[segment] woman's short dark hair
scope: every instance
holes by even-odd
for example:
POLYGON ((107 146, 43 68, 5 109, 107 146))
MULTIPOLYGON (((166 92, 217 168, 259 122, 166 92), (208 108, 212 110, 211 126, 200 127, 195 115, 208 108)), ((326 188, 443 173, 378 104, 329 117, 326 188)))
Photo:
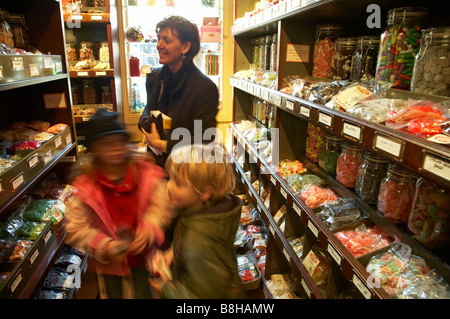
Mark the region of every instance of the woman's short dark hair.
POLYGON ((156 31, 157 33, 162 30, 167 28, 171 29, 172 33, 176 33, 181 42, 184 43, 189 41, 191 44, 191 48, 185 55, 188 60, 193 60, 200 50, 200 41, 198 29, 197 25, 191 22, 184 17, 172 15, 167 17, 161 21, 156 25, 156 31))

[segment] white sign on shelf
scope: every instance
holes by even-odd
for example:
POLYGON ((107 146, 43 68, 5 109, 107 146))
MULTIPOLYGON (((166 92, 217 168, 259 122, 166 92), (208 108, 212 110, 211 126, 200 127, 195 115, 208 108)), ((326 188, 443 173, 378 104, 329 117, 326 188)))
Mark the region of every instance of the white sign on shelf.
POLYGON ((354 273, 353 276, 352 280, 354 284, 357 288, 363 295, 366 299, 371 299, 372 294, 370 291, 360 278, 354 273))
POLYGON ((330 127, 332 126, 332 116, 321 112, 319 112, 319 117, 318 121, 323 124, 330 127))
POLYGON ((310 118, 310 107, 305 106, 301 105, 300 108, 300 114, 308 118, 310 118))
POLYGON ((373 148, 381 150, 397 158, 401 159, 404 142, 387 137, 382 135, 377 132, 376 133, 373 148))
POLYGON ((449 181, 450 181, 450 164, 447 160, 441 159, 426 153, 424 156, 422 168, 427 171, 445 179, 449 181))
POLYGON ((294 111, 294 104, 295 106, 294 102, 290 101, 291 100, 286 100, 286 104, 285 104, 287 109, 291 111, 294 111))
POLYGON ((359 142, 361 139, 361 127, 358 125, 351 124, 347 122, 344 121, 343 124, 342 133, 357 140, 359 142))
POLYGON ((277 106, 281 106, 281 103, 282 99, 281 95, 274 93, 273 96, 273 104, 277 106))

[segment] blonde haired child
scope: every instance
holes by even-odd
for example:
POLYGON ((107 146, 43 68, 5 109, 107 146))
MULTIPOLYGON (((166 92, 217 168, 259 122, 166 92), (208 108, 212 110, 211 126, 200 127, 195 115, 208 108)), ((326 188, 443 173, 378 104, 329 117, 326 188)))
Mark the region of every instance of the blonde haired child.
POLYGON ((241 200, 232 194, 234 186, 234 173, 222 148, 202 145, 190 145, 174 149, 168 159, 166 165, 166 171, 170 178, 167 186, 169 199, 173 207, 177 210, 179 217, 175 230, 172 248, 173 260, 171 267, 172 279, 164 278, 164 284, 151 280, 152 286, 159 291, 161 297, 173 299, 190 298, 214 299, 237 298, 243 298, 242 283, 238 274, 235 250, 233 245, 241 213, 241 200))

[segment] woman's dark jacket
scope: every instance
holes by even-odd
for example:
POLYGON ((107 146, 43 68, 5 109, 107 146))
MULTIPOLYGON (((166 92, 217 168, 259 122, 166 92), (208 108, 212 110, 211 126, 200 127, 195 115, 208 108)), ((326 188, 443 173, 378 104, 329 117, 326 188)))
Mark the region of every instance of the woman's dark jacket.
MULTIPOLYGON (((190 133, 192 143, 194 140, 194 134, 197 134, 202 139, 202 143, 208 143, 214 140, 215 136, 209 138, 204 141, 203 134, 208 128, 215 128, 217 124, 216 117, 218 112, 219 98, 219 94, 216 84, 206 76, 196 67, 192 61, 189 61, 175 74, 171 72, 168 66, 166 65, 153 71, 147 75, 146 85, 147 95, 147 104, 140 118, 138 126, 150 132, 150 124, 147 120, 152 110, 158 110, 172 118, 172 131, 177 128, 186 128, 190 133), (194 120, 202 120, 201 129, 197 128, 194 131, 194 120)), ((170 153, 174 146, 182 140, 182 137, 171 138, 171 131, 168 135, 167 152, 164 157, 163 163, 170 153)))

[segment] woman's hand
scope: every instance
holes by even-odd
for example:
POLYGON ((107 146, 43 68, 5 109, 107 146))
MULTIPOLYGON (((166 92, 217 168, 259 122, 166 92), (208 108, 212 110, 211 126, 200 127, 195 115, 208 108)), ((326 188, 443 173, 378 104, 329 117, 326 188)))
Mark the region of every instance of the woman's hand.
POLYGON ((150 133, 146 131, 146 130, 142 128, 142 132, 143 132, 146 138, 146 141, 148 145, 157 149, 162 152, 164 151, 164 143, 161 139, 156 127, 155 123, 151 123, 151 131, 150 133))

